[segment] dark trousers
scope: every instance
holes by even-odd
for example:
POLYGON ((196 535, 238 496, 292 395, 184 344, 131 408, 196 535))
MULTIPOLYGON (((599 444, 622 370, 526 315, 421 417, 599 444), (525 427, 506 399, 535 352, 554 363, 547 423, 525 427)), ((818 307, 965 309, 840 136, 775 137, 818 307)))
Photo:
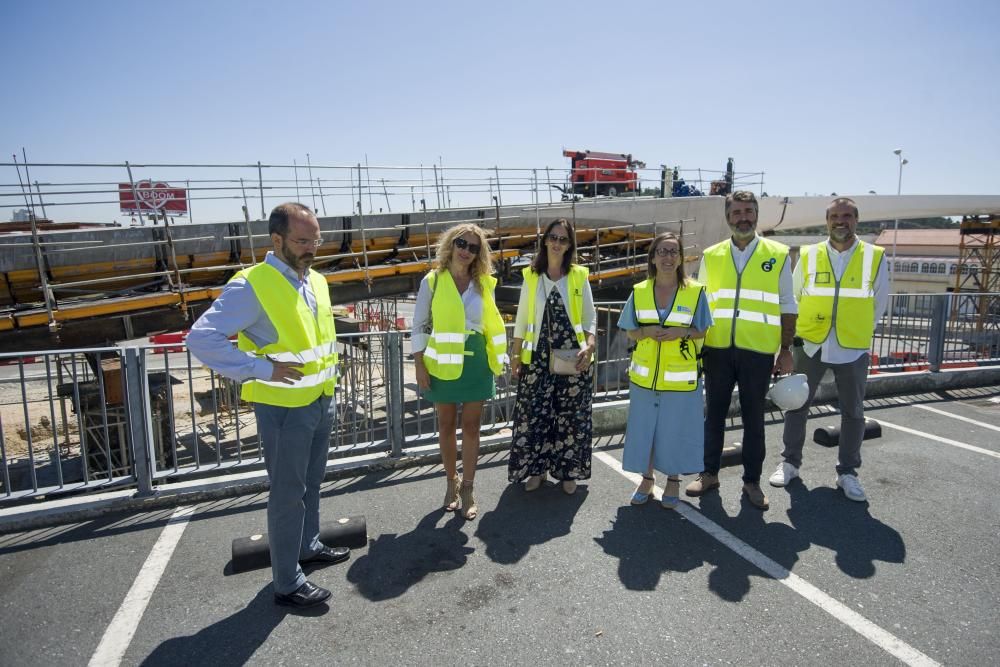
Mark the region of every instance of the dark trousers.
POLYGON ((733 347, 721 349, 704 346, 703 351, 704 376, 706 392, 706 414, 704 430, 704 473, 718 474, 724 442, 724 429, 734 387, 739 386, 739 399, 743 424, 742 455, 744 470, 743 481, 759 483, 765 454, 764 423, 765 396, 768 390, 774 363, 774 356, 733 347))

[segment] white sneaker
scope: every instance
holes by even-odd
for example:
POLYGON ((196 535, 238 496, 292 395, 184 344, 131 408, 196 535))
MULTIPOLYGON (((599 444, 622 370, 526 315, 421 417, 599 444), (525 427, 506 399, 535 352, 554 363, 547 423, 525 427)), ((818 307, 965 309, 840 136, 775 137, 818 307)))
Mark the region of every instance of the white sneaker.
POLYGON ((846 497, 852 501, 863 502, 867 500, 864 490, 857 476, 850 474, 843 474, 838 476, 836 481, 836 485, 843 490, 846 497))
POLYGON ((778 487, 784 487, 795 478, 799 477, 799 469, 793 465, 787 462, 782 462, 768 480, 771 486, 778 487))

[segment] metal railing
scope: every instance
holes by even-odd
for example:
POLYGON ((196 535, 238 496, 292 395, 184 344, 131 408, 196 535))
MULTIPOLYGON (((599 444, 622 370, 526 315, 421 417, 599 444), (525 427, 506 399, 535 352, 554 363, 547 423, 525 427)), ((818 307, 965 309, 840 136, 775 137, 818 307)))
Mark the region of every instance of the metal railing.
MULTIPOLYGON (((238 164, 133 163, 129 161, 111 163, 3 162, 0 168, 8 168, 11 178, 0 182, 0 218, 9 219, 9 213, 22 208, 31 211, 36 219, 46 218, 103 223, 125 219, 141 225, 160 219, 164 209, 126 214, 119 209, 123 191, 127 199, 139 200, 143 182, 160 183, 183 189, 186 222, 211 222, 265 219, 273 205, 290 199, 309 205, 324 216, 331 215, 393 213, 518 204, 549 205, 577 195, 581 188, 601 194, 612 184, 622 197, 638 197, 664 188, 662 168, 636 168, 637 181, 613 181, 606 175, 596 175, 597 180, 573 180, 573 170, 567 167, 445 166, 441 163, 424 165, 312 164, 307 153, 305 164, 270 164, 262 162, 238 164), (624 192, 635 183, 637 190, 624 192)), ((676 169, 677 178, 707 195, 712 182, 726 177, 725 170, 676 169)), ((764 172, 733 172, 733 187, 763 191, 764 172)), ((672 195, 674 172, 670 169, 665 195, 672 195)))
POLYGON ((939 294, 903 294, 891 295, 887 315, 877 324, 872 345, 872 369, 877 372, 897 372, 907 370, 923 370, 938 371, 944 368, 954 368, 996 363, 1000 358, 1000 313, 980 313, 976 306, 982 296, 997 296, 978 293, 963 292, 939 294))
MULTIPOLYGON (((179 342, 164 345, 121 348, 95 348, 0 355, 0 502, 17 502, 51 494, 128 487, 147 495, 164 482, 263 467, 263 455, 252 407, 239 399, 239 386, 201 366, 179 342)), ((398 457, 436 445, 437 423, 432 405, 419 395, 407 331, 392 330, 340 335, 341 376, 337 391, 338 420, 330 441, 330 460, 362 456, 398 457)), ((891 311, 878 323, 872 346, 872 371, 937 370, 952 367, 1000 364, 1000 317, 963 310, 960 300, 977 295, 893 295, 891 311)), ((617 328, 622 302, 599 302, 595 403, 628 398, 628 336, 617 328)), ((510 428, 517 388, 506 373, 497 379, 497 393, 483 410, 483 434, 499 434, 510 428)))

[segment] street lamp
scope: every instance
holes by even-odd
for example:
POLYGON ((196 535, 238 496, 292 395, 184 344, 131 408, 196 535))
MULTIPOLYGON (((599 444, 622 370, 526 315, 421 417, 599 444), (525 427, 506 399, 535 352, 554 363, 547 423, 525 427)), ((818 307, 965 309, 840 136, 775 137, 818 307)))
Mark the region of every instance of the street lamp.
MULTIPOLYGON (((896 256, 898 229, 899 218, 897 217, 894 222, 893 247, 890 277, 890 293, 894 293, 894 276, 896 272, 896 256)), ((897 157, 899 161, 897 192, 897 197, 901 195, 901 183, 903 166, 908 163, 908 160, 902 157, 902 149, 897 147, 893 152, 897 157)))

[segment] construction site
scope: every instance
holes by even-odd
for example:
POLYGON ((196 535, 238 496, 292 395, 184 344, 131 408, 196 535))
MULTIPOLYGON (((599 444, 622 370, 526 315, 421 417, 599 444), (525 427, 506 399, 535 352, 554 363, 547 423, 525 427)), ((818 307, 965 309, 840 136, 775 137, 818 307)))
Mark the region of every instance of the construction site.
MULTIPOLYGON (((573 220, 580 264, 588 267, 596 298, 620 299, 645 271, 648 242, 665 229, 682 234, 689 271, 696 267, 702 249, 728 236, 721 196, 735 189, 757 190, 760 200, 759 231, 764 234, 822 223, 827 197, 767 197, 761 172, 736 172, 731 157, 723 170, 648 169, 631 155, 565 150, 571 167, 530 169, 416 167, 260 165, 88 165, 11 163, 2 166, 17 170, 17 182, 0 185, 0 211, 21 207, 21 220, 0 225, 0 350, 25 351, 115 344, 120 341, 185 330, 238 270, 262 260, 270 246, 266 218, 271 206, 294 199, 312 206, 319 218, 324 242, 313 265, 328 281, 333 305, 361 304, 350 313, 341 308, 339 328, 347 332, 402 325, 396 303, 411 297, 423 274, 432 267, 438 234, 452 224, 473 221, 488 230, 500 281, 498 300, 509 305, 515 301, 521 266, 531 261, 540 229, 557 217, 573 220), (40 182, 37 177, 51 172, 69 180, 40 182), (164 179, 144 175, 182 172, 184 178, 164 179), (192 173, 212 173, 210 178, 191 179, 192 173), (329 215, 327 202, 344 211, 329 215), (235 175, 249 170, 256 178, 235 175), (61 213, 76 214, 67 222, 61 213)), ((874 196, 856 197, 863 221, 935 216, 966 216, 978 222, 964 255, 984 268, 955 290, 990 291, 997 278, 994 231, 1000 196, 874 196)), ((976 310, 988 316, 996 307, 986 302, 976 310)))

